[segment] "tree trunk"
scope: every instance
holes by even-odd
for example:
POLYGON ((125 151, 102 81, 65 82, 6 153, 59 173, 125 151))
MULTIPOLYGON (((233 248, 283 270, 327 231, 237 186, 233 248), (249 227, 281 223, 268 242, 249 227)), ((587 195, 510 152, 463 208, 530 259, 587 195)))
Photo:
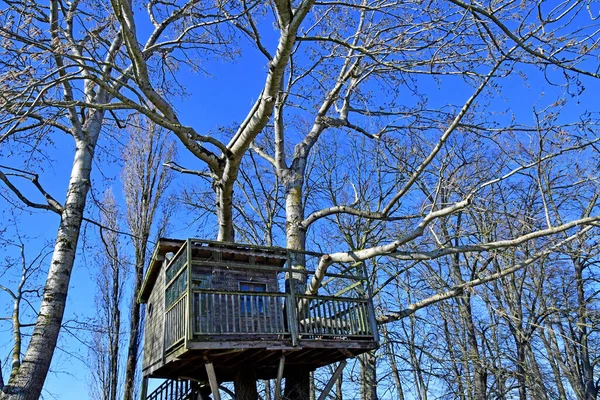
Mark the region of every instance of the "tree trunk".
MULTIPOLYGON (((286 185, 286 245, 288 249, 302 251, 306 251, 306 231, 301 224, 304 218, 304 208, 302 202, 302 181, 297 181, 286 185)), ((309 370, 306 368, 296 368, 291 375, 286 378, 285 392, 290 400, 305 400, 309 398, 310 388, 310 381, 309 370)), ((306 289, 306 273, 293 273, 286 280, 286 290, 296 293, 303 293, 306 289)), ((306 263, 305 257, 303 253, 291 253, 290 257, 291 267, 295 270, 304 271, 306 263)))
MULTIPOLYGON (((215 183, 216 201, 216 210, 219 230, 218 231, 217 240, 225 242, 234 242, 235 238, 234 234, 233 219, 233 190, 234 184, 237 178, 237 171, 233 177, 226 177, 225 179, 221 179, 218 183, 215 183)), ((235 168, 239 168, 237 165, 235 168)))
POLYGON ((20 400, 38 400, 52 360, 63 318, 71 275, 75 259, 81 225, 90 183, 93 155, 102 119, 102 114, 98 112, 89 120, 92 127, 86 131, 90 142, 76 139, 76 150, 67 193, 55 242, 54 251, 49 269, 37 320, 30 342, 18 372, 5 387, 3 399, 20 400))
POLYGON ((256 386, 256 379, 252 369, 248 368, 243 371, 239 371, 236 375, 234 379, 234 385, 236 400, 258 400, 258 394, 256 386))
POLYGON ((120 282, 119 267, 117 264, 115 267, 112 294, 112 303, 111 305, 113 314, 111 323, 113 331, 110 334, 110 375, 110 400, 117 400, 117 392, 119 381, 118 371, 120 342, 121 319, 120 306, 120 290, 119 286, 120 282))
POLYGON ((470 302, 471 295, 467 294, 464 299, 459 299, 461 314, 463 314, 469 347, 469 357, 473 363, 474 379, 474 398, 477 400, 486 400, 487 378, 486 370, 482 366, 482 362, 479 350, 476 331, 472 313, 471 300, 470 302))
POLYGON ((377 389, 376 364, 376 356, 375 351, 371 351, 360 356, 361 362, 361 375, 362 379, 361 386, 361 399, 366 400, 378 400, 377 389))
POLYGON ((381 329, 384 339, 385 351, 388 357, 388 362, 390 367, 390 371, 394 380, 397 392, 398 400, 404 400, 405 398, 403 391, 403 387, 400 376, 400 373, 398 369, 396 359, 396 355, 392 344, 389 337, 389 333, 386 326, 382 324, 381 329))
POLYGON ((310 393, 310 372, 308 368, 304 366, 298 366, 290 370, 285 375, 286 381, 284 393, 284 398, 287 400, 305 400, 309 399, 310 393))
POLYGON ((525 351, 525 344, 515 336, 515 340, 517 355, 517 359, 516 372, 518 384, 519 396, 519 400, 527 400, 527 384, 525 364, 526 360, 525 359, 526 356, 525 351))
MULTIPOLYGON (((139 274, 139 266, 136 264, 136 282, 134 290, 134 295, 132 299, 130 320, 129 341, 125 373, 124 394, 124 400, 133 400, 134 387, 135 383, 135 376, 137 367, 138 355, 140 344, 140 317, 141 307, 137 300, 136 296, 140 289, 142 280, 138 278, 139 274)), ((143 264, 141 269, 143 278, 143 264)))
POLYGON ((582 371, 583 400, 596 400, 598 393, 598 388, 596 385, 594 377, 594 367, 590 360, 588 335, 589 337, 588 328, 589 324, 588 319, 588 313, 586 297, 584 285, 585 281, 583 275, 583 271, 585 267, 585 263, 581 258, 577 257, 573 261, 575 269, 575 275, 577 294, 577 326, 579 331, 577 336, 579 361, 582 371))
POLYGON ((138 355, 140 346, 141 332, 141 306, 137 300, 137 296, 142 285, 145 261, 146 246, 149 234, 143 238, 138 238, 142 242, 141 246, 137 246, 136 250, 135 283, 133 295, 131 301, 130 325, 129 330, 129 341, 125 373, 124 391, 123 400, 133 400, 136 373, 138 362, 138 355))

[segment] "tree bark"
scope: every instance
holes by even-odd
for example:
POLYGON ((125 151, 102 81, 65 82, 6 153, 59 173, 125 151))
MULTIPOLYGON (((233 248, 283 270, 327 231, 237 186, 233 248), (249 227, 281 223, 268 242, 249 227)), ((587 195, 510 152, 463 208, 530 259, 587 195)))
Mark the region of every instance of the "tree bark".
POLYGON ((305 366, 295 366, 285 374, 286 382, 284 392, 284 398, 287 400, 305 400, 309 399, 310 393, 310 370, 305 366))
POLYGON ((53 356, 64 314, 71 274, 73 268, 86 199, 90 186, 90 178, 94 151, 101 125, 103 113, 98 111, 89 120, 85 136, 88 140, 76 137, 76 149, 68 188, 54 247, 54 251, 49 269, 36 324, 29 345, 17 374, 11 378, 5 387, 2 399, 19 400, 35 400, 39 399, 53 356))
POLYGON ((376 363, 376 351, 371 351, 360 356, 361 362, 361 375, 362 379, 361 386, 361 398, 364 400, 378 400, 377 388, 376 363))
POLYGON ((225 242, 234 242, 235 238, 234 232, 233 215, 233 188, 235 181, 237 178, 237 170, 240 166, 236 166, 236 171, 229 172, 235 175, 232 177, 227 176, 225 180, 220 180, 216 185, 216 205, 218 225, 219 230, 218 231, 217 240, 225 242))
MULTIPOLYGON (((302 222, 304 218, 304 208, 302 202, 302 179, 300 175, 297 181, 287 182, 286 189, 286 245, 288 249, 302 251, 306 251, 306 230, 302 227, 302 222)), ((310 374, 308 368, 302 367, 294 369, 293 373, 286 378, 285 390, 286 396, 291 396, 288 400, 305 400, 309 398, 310 392, 310 374)), ((306 289, 306 278, 305 269, 306 261, 303 253, 291 253, 290 260, 292 269, 302 271, 298 273, 293 272, 286 278, 286 290, 296 293, 304 293, 306 289)))
POLYGON ((143 263, 140 268, 136 261, 136 273, 134 293, 131 306, 129 334, 129 341, 125 373, 124 392, 124 400, 133 400, 133 396, 135 381, 135 376, 137 367, 138 355, 140 344, 140 319, 141 308, 136 297, 139 292, 143 278, 143 263))
POLYGON ((234 379, 234 385, 236 400, 258 400, 258 394, 256 386, 256 379, 251 367, 242 371, 238 371, 234 379))

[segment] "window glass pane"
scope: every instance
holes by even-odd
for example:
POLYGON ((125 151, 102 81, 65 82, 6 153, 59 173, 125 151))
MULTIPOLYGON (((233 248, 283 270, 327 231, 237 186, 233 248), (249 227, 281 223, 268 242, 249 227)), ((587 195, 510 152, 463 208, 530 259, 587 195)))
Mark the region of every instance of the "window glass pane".
MULTIPOLYGON (((264 302, 262 296, 241 296, 241 312, 250 315, 253 311, 263 315, 264 311, 264 302)), ((266 292, 266 284, 264 283, 240 282, 240 290, 250 292, 266 292)))
POLYGON ((187 270, 184 270, 166 290, 165 295, 165 305, 167 308, 173 304, 187 289, 187 270))
POLYGON ((266 292, 266 284, 262 283, 242 282, 240 284, 240 290, 243 291, 264 292, 266 292))
POLYGON ((186 259, 186 253, 182 251, 177 257, 170 265, 166 272, 166 281, 167 283, 171 281, 175 275, 179 272, 185 263, 186 259))

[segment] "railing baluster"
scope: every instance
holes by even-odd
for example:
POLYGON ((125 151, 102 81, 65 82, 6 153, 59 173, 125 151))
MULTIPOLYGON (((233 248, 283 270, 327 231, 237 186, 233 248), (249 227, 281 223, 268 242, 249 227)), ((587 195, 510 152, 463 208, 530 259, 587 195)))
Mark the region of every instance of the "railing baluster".
POLYGON ((308 299, 307 304, 307 313, 310 323, 310 331, 311 335, 315 335, 318 331, 318 327, 315 314, 314 313, 313 307, 314 299, 308 299))
POLYGON ((267 326, 269 327, 264 330, 269 333, 273 333, 273 317, 274 313, 272 308, 271 307, 271 296, 265 296, 264 303, 265 301, 264 308, 265 326, 269 325, 267 326))
POLYGON ((237 327, 236 320, 235 315, 236 317, 236 310, 240 310, 235 308, 235 298, 233 294, 231 294, 230 297, 230 301, 232 308, 231 318, 233 319, 231 321, 232 325, 232 329, 234 333, 237 333, 237 327))
POLYGON ((251 310, 251 318, 250 322, 251 326, 251 331, 254 333, 258 332, 257 331, 257 321, 258 311, 257 296, 255 295, 250 295, 251 301, 250 300, 251 310))
POLYGON ((327 315, 327 311, 326 302, 325 300, 321 300, 319 305, 321 309, 323 317, 326 322, 326 324, 324 327, 324 331, 323 329, 324 334, 330 334, 331 332, 331 326, 330 322, 331 322, 327 315))
POLYGON ((349 314, 350 304, 347 300, 344 303, 344 317, 347 334, 352 335, 352 327, 349 314))
POLYGON ((351 304, 349 304, 348 309, 348 315, 350 326, 350 333, 353 335, 357 334, 355 323, 355 318, 354 312, 355 306, 351 304))
POLYGON ((238 294, 237 299, 237 304, 238 316, 239 328, 239 332, 241 332, 243 331, 242 324, 242 315, 243 309, 242 311, 240 297, 238 294))
POLYGON ((229 325, 229 310, 228 297, 229 297, 226 293, 225 298, 225 324, 226 332, 230 332, 229 325))
POLYGON ((329 328, 329 333, 333 335, 335 333, 333 321, 334 314, 332 311, 332 302, 328 300, 326 302, 327 313, 328 315, 328 320, 330 321, 329 328))
POLYGON ((218 323, 220 332, 223 333, 223 323, 222 318, 221 318, 223 313, 222 306, 222 293, 219 293, 218 295, 219 303, 217 308, 217 306, 213 307, 213 312, 214 310, 215 314, 218 309, 219 311, 218 315, 219 319, 218 320, 215 315, 215 321, 218 323))
POLYGON ((275 309, 274 316, 274 325, 275 333, 279 333, 281 331, 280 326, 280 322, 282 310, 280 299, 279 297, 275 297, 272 301, 274 303, 273 305, 274 311, 275 309))
POLYGON ((214 307, 216 303, 215 294, 211 292, 211 298, 210 307, 207 307, 207 312, 208 318, 210 322, 209 332, 212 334, 212 333, 216 333, 214 317, 215 317, 215 314, 214 307))
POLYGON ((267 328, 267 310, 268 310, 266 302, 267 302, 266 297, 265 295, 261 295, 262 308, 263 326, 263 332, 265 332, 266 333, 270 331, 267 328))
POLYGON ((334 303, 335 317, 336 315, 335 322, 338 329, 338 334, 341 335, 343 334, 343 330, 341 324, 340 318, 341 318, 339 307, 339 302, 337 301, 332 302, 334 303))
POLYGON ((248 306, 249 296, 245 296, 243 304, 244 304, 244 308, 243 312, 244 312, 245 331, 247 333, 249 333, 248 324, 248 306))
POLYGON ((321 334, 325 334, 326 332, 327 325, 327 321, 321 311, 321 303, 322 302, 317 299, 315 301, 315 309, 317 317, 319 322, 318 326, 319 326, 318 332, 321 334))
POLYGON ((366 319, 367 315, 364 305, 364 303, 360 303, 359 307, 361 312, 360 313, 361 329, 361 333, 365 334, 366 332, 366 327, 367 323, 366 319))

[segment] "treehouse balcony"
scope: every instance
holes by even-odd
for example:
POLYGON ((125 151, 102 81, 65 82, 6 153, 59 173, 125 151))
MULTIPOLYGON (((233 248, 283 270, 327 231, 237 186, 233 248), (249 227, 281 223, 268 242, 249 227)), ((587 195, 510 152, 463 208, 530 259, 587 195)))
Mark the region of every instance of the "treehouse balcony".
POLYGON ((176 379, 184 378, 202 382, 208 380, 205 364, 212 363, 219 381, 230 381, 241 368, 252 368, 257 379, 275 378, 283 355, 287 366, 300 365, 312 369, 348 358, 376 348, 378 340, 373 305, 368 291, 366 274, 363 264, 332 266, 322 278, 318 291, 313 295, 306 294, 306 287, 314 275, 320 256, 314 253, 299 253, 280 248, 251 246, 191 239, 185 241, 161 239, 153 256, 138 300, 147 304, 143 366, 143 376, 176 379))

